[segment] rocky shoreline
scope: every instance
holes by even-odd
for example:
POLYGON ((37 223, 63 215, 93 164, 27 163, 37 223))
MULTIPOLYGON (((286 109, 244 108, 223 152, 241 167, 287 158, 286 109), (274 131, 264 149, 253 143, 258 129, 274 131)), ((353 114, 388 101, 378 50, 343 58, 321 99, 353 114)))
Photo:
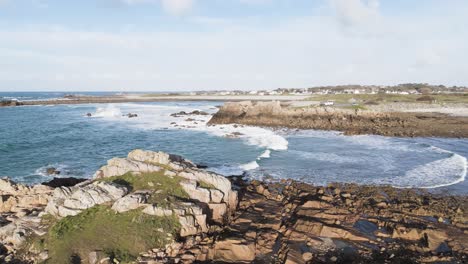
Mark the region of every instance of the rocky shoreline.
POLYGON ((347 184, 336 184, 320 187, 289 180, 278 182, 247 181, 240 176, 227 178, 198 168, 195 164, 181 157, 160 152, 134 150, 125 158, 114 158, 95 173, 94 178, 83 182, 66 179, 62 183, 56 178, 52 184, 29 186, 14 183, 7 179, 0 180, 0 263, 223 263, 424 263, 439 262, 462 263, 468 261, 468 196, 438 196, 419 190, 397 189, 390 187, 362 186, 347 184))
POLYGON ((237 102, 225 103, 209 122, 209 124, 240 124, 256 126, 277 127, 341 131, 347 135, 368 134, 403 137, 443 137, 468 138, 468 117, 452 116, 446 114, 438 113, 396 112, 364 111, 357 108, 353 110, 327 107, 299 108, 284 106, 279 102, 256 102, 247 101, 243 102, 237 102))

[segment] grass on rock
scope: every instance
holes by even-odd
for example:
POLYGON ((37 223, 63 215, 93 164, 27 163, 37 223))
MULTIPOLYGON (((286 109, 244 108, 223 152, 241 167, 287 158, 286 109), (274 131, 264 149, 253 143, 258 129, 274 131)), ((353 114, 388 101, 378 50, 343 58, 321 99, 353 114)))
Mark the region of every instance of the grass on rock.
POLYGON ((114 257, 122 263, 131 262, 141 253, 153 248, 157 248, 162 247, 168 243, 177 236, 180 226, 176 216, 162 217, 151 216, 142 213, 141 210, 135 210, 124 213, 117 213, 105 205, 100 205, 86 210, 75 216, 69 216, 62 219, 52 226, 45 241, 46 246, 49 251, 50 258, 46 263, 63 263, 73 258, 79 258, 85 262, 87 261, 89 253, 93 251, 100 251, 104 252, 109 256, 114 257))
POLYGON ((137 175, 133 175, 132 173, 128 173, 121 176, 109 177, 110 178, 101 179, 99 180, 110 182, 127 186, 131 188, 131 191, 144 190, 155 191, 150 202, 158 203, 158 197, 163 198, 171 196, 179 198, 189 198, 188 194, 185 191, 180 185, 180 181, 184 179, 177 176, 170 177, 164 175, 164 170, 158 172, 144 173, 137 175))
MULTIPOLYGON (((87 262, 89 253, 93 251, 100 251, 111 257, 115 258, 122 263, 132 263, 140 253, 156 248, 160 248, 167 244, 179 234, 180 224, 176 216, 161 217, 146 215, 139 209, 123 213, 117 213, 111 209, 111 203, 92 207, 75 216, 69 216, 57 221, 45 216, 44 221, 49 222, 51 227, 45 237, 41 237, 41 242, 49 251, 50 259, 45 263, 72 263, 71 259, 81 259, 83 263, 87 262)), ((128 173, 121 176, 112 177, 99 180, 128 186, 133 191, 143 190, 152 191, 149 202, 164 207, 170 206, 173 200, 188 198, 187 194, 180 185, 182 178, 177 176, 171 177, 164 175, 165 170, 135 175, 128 173)))
POLYGON ((216 187, 212 184, 202 181, 199 181, 198 184, 199 187, 207 189, 216 189, 216 187))

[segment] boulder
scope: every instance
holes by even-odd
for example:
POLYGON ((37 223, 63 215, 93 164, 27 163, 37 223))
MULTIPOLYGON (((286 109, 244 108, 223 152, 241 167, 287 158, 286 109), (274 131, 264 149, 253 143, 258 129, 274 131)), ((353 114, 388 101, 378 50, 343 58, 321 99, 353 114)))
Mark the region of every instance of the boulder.
POLYGON ((94 182, 87 185, 78 187, 63 187, 55 189, 54 193, 45 210, 49 214, 61 217, 65 217, 69 215, 75 215, 84 210, 93 207, 93 206, 109 202, 114 201, 122 197, 128 193, 128 188, 117 184, 104 182, 94 182))
POLYGON ((130 172, 157 172, 163 169, 159 166, 148 163, 142 162, 137 162, 129 159, 119 158, 114 158, 109 160, 106 166, 101 167, 94 175, 94 178, 105 178, 123 175, 130 172))
POLYGON ((128 159, 135 161, 137 161, 147 163, 160 164, 165 165, 169 164, 170 160, 170 155, 166 153, 162 152, 158 152, 146 151, 138 149, 131 151, 128 155, 128 159))

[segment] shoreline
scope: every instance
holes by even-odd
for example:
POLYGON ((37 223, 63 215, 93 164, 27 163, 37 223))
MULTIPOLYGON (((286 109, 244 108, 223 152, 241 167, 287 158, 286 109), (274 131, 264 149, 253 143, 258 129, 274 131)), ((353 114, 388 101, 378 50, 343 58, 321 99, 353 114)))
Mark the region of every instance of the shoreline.
POLYGON ((246 180, 241 176, 224 177, 198 168, 195 164, 181 157, 160 152, 134 150, 125 158, 114 158, 96 172, 93 178, 85 181, 72 179, 55 179, 51 182, 28 187, 4 179, 0 179, 0 192, 2 199, 0 205, 0 245, 5 248, 0 254, 0 260, 15 260, 27 263, 48 260, 48 263, 63 263, 64 257, 79 256, 81 260, 96 259, 96 263, 104 259, 123 261, 170 263, 178 262, 187 263, 327 263, 332 262, 349 263, 389 262, 410 263, 449 261, 466 261, 468 254, 468 235, 466 231, 468 220, 468 196, 441 196, 419 189, 398 189, 387 186, 372 186, 336 183, 325 186, 316 186, 292 180, 282 180, 278 182, 246 180), (119 243, 119 239, 135 241, 155 237, 165 238, 156 245, 149 243, 136 248, 131 244, 119 243), (119 225, 135 226, 134 218, 154 220, 135 224, 145 226, 146 232, 125 233, 119 225), (138 255, 112 255, 102 249, 105 245, 113 252, 131 252, 138 255), (117 241, 102 240, 103 231, 117 241), (81 236, 80 232, 91 232, 89 236, 81 236), (162 220, 166 225, 160 226, 162 220))
POLYGON ((434 137, 457 138, 468 138, 468 116, 455 116, 434 112, 427 113, 411 112, 389 112, 355 109, 345 109, 326 107, 314 107, 300 108, 283 105, 279 102, 256 102, 246 101, 240 102, 225 103, 208 123, 213 125, 228 124, 238 124, 276 128, 310 129, 342 132, 346 135, 362 135, 369 134, 393 137, 434 137))

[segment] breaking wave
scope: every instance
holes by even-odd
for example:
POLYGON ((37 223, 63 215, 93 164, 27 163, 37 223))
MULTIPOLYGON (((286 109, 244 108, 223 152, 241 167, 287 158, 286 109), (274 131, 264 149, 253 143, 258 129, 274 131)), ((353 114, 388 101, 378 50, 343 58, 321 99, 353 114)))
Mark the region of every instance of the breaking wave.
POLYGON ((116 106, 112 104, 110 104, 105 107, 101 107, 97 108, 96 112, 92 115, 93 117, 106 118, 117 118, 122 116, 122 113, 120 109, 116 106))

